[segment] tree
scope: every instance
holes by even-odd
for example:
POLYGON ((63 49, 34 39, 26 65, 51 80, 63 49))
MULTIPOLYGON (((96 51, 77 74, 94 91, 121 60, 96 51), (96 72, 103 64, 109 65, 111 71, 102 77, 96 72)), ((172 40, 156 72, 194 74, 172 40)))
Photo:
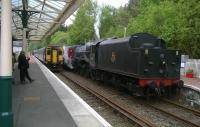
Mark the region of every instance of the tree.
POLYGON ((200 45, 199 43, 198 43, 200 39, 200 31, 199 29, 200 25, 199 20, 200 22, 200 5, 198 0, 184 1, 186 0, 177 0, 175 1, 171 0, 165 1, 167 0, 159 0, 161 1, 153 0, 155 1, 147 0, 141 0, 139 4, 139 12, 138 16, 131 18, 131 19, 128 25, 128 33, 129 35, 133 33, 142 32, 146 32, 151 33, 160 37, 167 41, 167 46, 176 49, 181 49, 183 53, 189 54, 191 56, 195 58, 200 57, 200 52, 199 48, 196 47, 200 45))
POLYGON ((76 15, 74 22, 71 26, 69 30, 68 29, 69 38, 69 42, 72 44, 76 44, 85 43, 83 42, 88 41, 93 38, 95 33, 94 26, 95 21, 96 13, 97 4, 93 2, 90 0, 86 0, 84 4, 80 7, 76 15))
MULTIPOLYGON (((100 27, 99 29, 100 37, 103 38, 107 37, 108 32, 112 30, 109 30, 113 27, 115 27, 114 16, 114 10, 115 10, 113 7, 109 6, 105 6, 101 9, 100 22, 100 27)), ((112 31, 111 33, 112 35, 114 31, 112 31)))
POLYGON ((132 17, 136 17, 137 16, 139 12, 138 9, 139 1, 137 0, 129 0, 129 1, 126 7, 125 7, 127 11, 130 18, 132 17))
POLYGON ((68 42, 68 33, 61 31, 57 31, 59 32, 55 32, 51 37, 51 41, 50 44, 67 44, 68 42))
POLYGON ((135 16, 136 16, 138 12, 137 9, 137 4, 138 0, 129 0, 129 2, 126 6, 118 8, 119 9, 114 8, 110 6, 105 6, 101 9, 100 24, 100 34, 101 38, 111 37, 114 36, 119 37, 123 37, 124 35, 124 30, 126 29, 130 19, 135 16))

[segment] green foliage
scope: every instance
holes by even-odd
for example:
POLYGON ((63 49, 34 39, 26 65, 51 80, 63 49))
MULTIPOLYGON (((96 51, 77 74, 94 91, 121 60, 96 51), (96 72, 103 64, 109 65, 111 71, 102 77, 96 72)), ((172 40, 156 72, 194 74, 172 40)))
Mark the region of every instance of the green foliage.
POLYGON ((127 36, 138 32, 147 32, 153 34, 162 38, 167 42, 168 47, 175 49, 181 49, 184 54, 188 54, 194 58, 200 58, 200 42, 199 44, 200 38, 200 0, 189 0, 191 1, 183 0, 129 0, 128 5, 124 7, 117 9, 111 8, 113 7, 106 6, 102 8, 102 13, 100 19, 101 26, 100 27, 100 34, 102 38, 114 36, 121 37, 123 36, 125 26, 127 29, 127 36))
POLYGON ((68 29, 68 27, 63 25, 61 25, 58 30, 59 31, 61 31, 66 32, 68 29))
POLYGON ((137 0, 129 0, 127 7, 125 7, 126 11, 131 19, 131 17, 133 17, 137 16, 139 12, 138 9, 139 1, 137 0))
POLYGON ((86 41, 88 41, 93 38, 95 33, 94 26, 95 21, 97 4, 93 2, 90 0, 86 0, 84 4, 80 7, 76 15, 76 17, 74 23, 71 25, 69 31, 68 29, 69 37, 69 43, 73 44, 77 44, 84 43, 86 41))
POLYGON ((191 70, 190 68, 186 70, 186 73, 193 73, 194 72, 192 68, 191 70))
POLYGON ((179 16, 175 13, 173 13, 177 11, 173 2, 167 1, 163 2, 159 5, 154 3, 154 1, 152 4, 148 3, 150 5, 143 10, 141 10, 142 14, 141 12, 138 16, 131 19, 128 25, 128 34, 130 34, 140 32, 148 32, 158 36, 164 37, 166 41, 172 41, 169 39, 172 39, 177 29, 178 26, 179 28, 179 24, 178 22, 179 16), (165 31, 167 32, 162 32, 165 31))
POLYGON ((110 6, 104 6, 102 9, 100 20, 101 25, 99 29, 100 37, 103 37, 101 38, 105 37, 110 36, 110 33, 112 37, 113 36, 115 24, 114 19, 114 8, 110 6))
POLYGON ((140 12, 137 17, 132 17, 128 25, 128 33, 129 35, 133 33, 140 32, 146 32, 151 33, 160 37, 167 41, 167 45, 172 48, 179 49, 180 49, 185 53, 195 58, 200 57, 200 49, 196 47, 200 46, 199 42, 200 38, 200 32, 199 28, 200 22, 200 1, 196 0, 187 1, 183 0, 179 0, 175 1, 169 0, 168 1, 164 0, 159 1, 155 0, 156 1, 146 0, 141 0, 139 6, 140 4, 139 12, 140 12))
POLYGON ((104 6, 102 9, 102 13, 100 19, 100 29, 99 27, 100 36, 101 38, 105 38, 114 36, 121 37, 123 36, 124 28, 127 25, 128 21, 127 19, 129 18, 128 14, 125 12, 123 8, 119 9, 116 9, 110 6, 104 6))
POLYGON ((57 31, 59 32, 55 32, 51 37, 51 41, 50 44, 67 44, 68 40, 68 33, 60 31, 57 31))
POLYGON ((28 48, 29 48, 29 51, 33 51, 34 49, 38 49, 39 48, 39 44, 41 44, 41 42, 30 42, 30 44, 28 48))
POLYGON ((100 29, 99 27, 100 36, 101 38, 105 38, 113 36, 119 37, 123 37, 125 31, 124 31, 128 24, 130 19, 131 18, 137 15, 138 11, 137 8, 137 4, 138 0, 130 0, 128 5, 124 7, 121 7, 117 9, 110 6, 105 6, 101 8, 102 12, 100 18, 100 29))

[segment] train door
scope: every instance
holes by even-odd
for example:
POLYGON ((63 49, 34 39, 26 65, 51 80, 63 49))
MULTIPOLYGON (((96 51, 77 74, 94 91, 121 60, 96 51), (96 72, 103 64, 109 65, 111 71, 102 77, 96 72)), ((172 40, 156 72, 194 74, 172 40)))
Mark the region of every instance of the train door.
POLYGON ((51 61, 51 48, 47 48, 46 51, 46 57, 45 58, 46 64, 51 61))
POLYGON ((63 62, 63 49, 61 48, 58 49, 58 55, 57 53, 58 57, 58 62, 62 64, 63 62))
POLYGON ((52 52, 52 63, 55 64, 59 61, 57 61, 58 59, 58 55, 57 50, 53 49, 52 52))

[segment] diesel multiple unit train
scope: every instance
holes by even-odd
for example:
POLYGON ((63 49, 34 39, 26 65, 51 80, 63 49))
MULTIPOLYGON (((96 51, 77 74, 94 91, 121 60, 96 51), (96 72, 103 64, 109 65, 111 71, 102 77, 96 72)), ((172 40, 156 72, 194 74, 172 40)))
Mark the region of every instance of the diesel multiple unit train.
POLYGON ((183 82, 180 78, 180 73, 181 53, 179 50, 175 50, 167 49, 166 46, 165 41, 162 39, 146 33, 137 33, 129 37, 123 38, 111 38, 102 40, 95 42, 86 43, 85 45, 70 46, 63 48, 68 50, 63 53, 68 57, 64 57, 64 64, 69 68, 77 71, 84 75, 90 77, 94 80, 98 80, 112 83, 112 84, 121 86, 125 88, 135 95, 145 96, 147 97, 152 96, 158 96, 170 94, 175 92, 183 86, 183 82))
POLYGON ((63 50, 62 46, 49 46, 47 47, 35 50, 34 51, 33 53, 35 57, 36 57, 43 63, 50 68, 57 68, 61 66, 62 64, 63 66, 63 50))

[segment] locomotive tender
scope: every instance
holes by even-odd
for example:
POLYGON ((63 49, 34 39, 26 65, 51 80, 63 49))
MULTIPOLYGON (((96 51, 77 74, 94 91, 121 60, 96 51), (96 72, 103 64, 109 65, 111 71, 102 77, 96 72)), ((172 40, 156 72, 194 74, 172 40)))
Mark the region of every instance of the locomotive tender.
POLYGON ((92 43, 89 43, 83 46, 76 47, 74 60, 73 61, 73 65, 75 69, 80 70, 91 77, 92 79, 111 82, 116 85, 123 86, 136 95, 144 96, 148 97, 152 95, 160 96, 161 95, 171 94, 171 90, 172 91, 176 92, 177 88, 179 89, 183 86, 183 82, 180 78, 180 68, 181 54, 180 50, 176 50, 166 49, 165 41, 161 39, 150 34, 144 33, 136 33, 130 37, 115 39, 107 39, 92 43))

